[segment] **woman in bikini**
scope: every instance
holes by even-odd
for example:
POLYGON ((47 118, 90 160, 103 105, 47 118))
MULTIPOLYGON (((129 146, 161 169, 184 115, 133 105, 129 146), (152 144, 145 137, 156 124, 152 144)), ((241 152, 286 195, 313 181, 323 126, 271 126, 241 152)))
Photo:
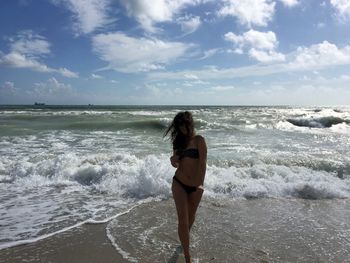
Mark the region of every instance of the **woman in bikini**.
POLYGON ((165 136, 170 133, 170 135, 173 147, 173 154, 170 159, 172 166, 177 169, 173 178, 172 191, 176 207, 178 219, 178 234, 182 245, 186 263, 191 262, 191 258, 189 248, 189 233, 195 219, 195 215, 204 190, 203 186, 206 169, 207 149, 205 141, 203 137, 195 134, 193 118, 191 113, 187 111, 177 113, 171 124, 165 132, 165 136))

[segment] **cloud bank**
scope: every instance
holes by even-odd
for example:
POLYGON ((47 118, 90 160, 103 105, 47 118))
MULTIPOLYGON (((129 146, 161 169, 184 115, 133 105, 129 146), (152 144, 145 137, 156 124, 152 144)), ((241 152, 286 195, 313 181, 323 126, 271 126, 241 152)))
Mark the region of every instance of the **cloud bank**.
POLYGON ((163 22, 171 22, 175 20, 175 16, 186 7, 195 5, 200 3, 202 1, 196 0, 154 0, 150 1, 138 0, 120 0, 126 10, 128 15, 136 19, 139 23, 143 29, 149 32, 156 32, 155 24, 163 22))
POLYGON ((248 53, 250 57, 255 59, 260 62, 270 62, 281 61, 285 60, 285 56, 282 54, 275 51, 278 46, 278 42, 275 33, 271 31, 265 32, 256 31, 252 29, 241 35, 237 35, 232 32, 226 33, 224 37, 226 41, 232 42, 234 46, 234 52, 240 54, 248 53))
POLYGON ((49 67, 41 61, 44 58, 51 53, 50 48, 51 44, 41 35, 35 34, 31 31, 21 31, 15 36, 8 39, 10 43, 10 49, 9 53, 5 54, 0 51, 0 65, 13 68, 26 68, 34 71, 48 73, 58 73, 65 77, 73 78, 77 78, 78 74, 69 70, 66 68, 59 68, 57 69, 49 67))
POLYGON ((126 73, 143 72, 154 70, 163 69, 165 65, 185 55, 194 45, 190 44, 186 44, 179 42, 174 42, 164 41, 154 38, 136 38, 128 36, 121 32, 117 32, 113 33, 101 34, 96 35, 92 38, 93 50, 98 55, 101 60, 106 61, 109 65, 104 69, 112 69, 117 71, 126 73))
POLYGON ((109 10, 113 1, 109 0, 51 0, 51 2, 59 6, 63 6, 64 7, 71 12, 72 16, 73 25, 72 29, 77 35, 88 34, 93 32, 106 26, 116 20, 111 17, 109 10))

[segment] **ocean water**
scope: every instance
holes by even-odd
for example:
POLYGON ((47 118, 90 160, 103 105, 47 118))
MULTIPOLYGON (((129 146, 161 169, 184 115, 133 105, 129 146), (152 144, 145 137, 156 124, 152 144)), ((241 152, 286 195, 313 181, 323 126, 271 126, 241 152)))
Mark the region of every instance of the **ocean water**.
POLYGON ((41 107, 21 106, 0 106, 0 249, 36 241, 86 223, 96 223, 107 222, 143 203, 150 203, 171 197, 170 188, 175 169, 168 162, 172 149, 169 140, 163 138, 164 131, 178 111, 190 109, 195 119, 197 133, 205 137, 208 148, 208 164, 205 182, 205 197, 219 203, 223 200, 272 198, 277 199, 326 199, 330 202, 350 198, 350 107, 219 107, 195 106, 191 107, 173 106, 48 106, 41 107))

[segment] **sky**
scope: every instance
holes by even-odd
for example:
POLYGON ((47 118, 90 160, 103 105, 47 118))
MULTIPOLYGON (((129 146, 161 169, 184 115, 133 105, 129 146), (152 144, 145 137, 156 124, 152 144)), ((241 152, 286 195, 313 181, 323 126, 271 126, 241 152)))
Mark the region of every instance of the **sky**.
POLYGON ((350 100, 350 0, 141 0, 1 0, 0 5, 0 104, 32 104, 37 101, 49 104, 146 105, 348 105, 350 100))

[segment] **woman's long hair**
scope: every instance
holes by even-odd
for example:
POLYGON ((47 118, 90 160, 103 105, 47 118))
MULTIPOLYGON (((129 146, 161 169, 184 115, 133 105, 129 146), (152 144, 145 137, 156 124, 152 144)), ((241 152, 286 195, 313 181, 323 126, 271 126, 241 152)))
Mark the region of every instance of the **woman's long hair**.
POLYGON ((194 134, 194 123, 192 115, 189 111, 185 111, 183 112, 179 112, 174 118, 172 122, 165 132, 164 137, 168 135, 170 132, 170 136, 174 150, 179 149, 185 149, 187 146, 189 141, 192 137, 194 134), (181 126, 182 126, 184 125, 187 131, 186 135, 181 132, 180 127, 181 126))

